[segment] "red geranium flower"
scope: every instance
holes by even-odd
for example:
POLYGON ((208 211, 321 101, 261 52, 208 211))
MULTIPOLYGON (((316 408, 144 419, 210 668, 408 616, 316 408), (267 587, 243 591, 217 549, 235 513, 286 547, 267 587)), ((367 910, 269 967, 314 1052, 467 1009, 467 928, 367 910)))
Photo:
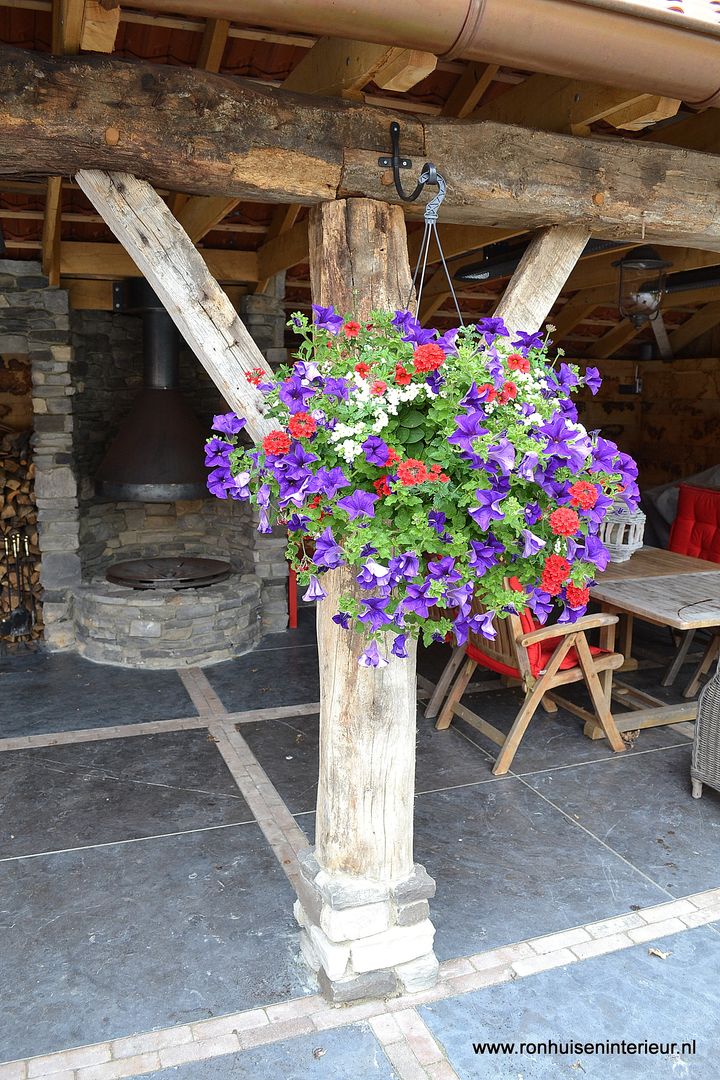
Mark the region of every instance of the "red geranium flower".
POLYGON ((359 374, 364 380, 369 375, 371 368, 367 363, 363 362, 359 362, 354 368, 355 372, 359 374))
POLYGON ((427 478, 433 481, 448 482, 450 478, 442 472, 440 464, 433 464, 430 469, 427 478))
POLYGON ((322 498, 319 494, 312 499, 308 505, 312 509, 316 509, 321 504, 322 498))
POLYGON ((520 354, 511 354, 508 358, 508 367, 512 370, 518 370, 524 373, 530 372, 530 364, 528 359, 520 354))
POLYGON ((398 466, 397 472, 400 482, 405 486, 410 486, 424 482, 429 478, 426 467, 422 461, 409 458, 398 466))
POLYGON ((386 462, 386 466, 388 466, 399 462, 400 458, 396 451, 392 448, 388 448, 388 457, 386 462))
POLYGON ((273 455, 281 455, 286 453, 290 449, 291 441, 290 436, 284 431, 278 429, 270 432, 265 436, 262 446, 266 454, 273 455))
POLYGON ((395 370, 395 382, 399 385, 408 385, 411 381, 412 377, 411 373, 406 370, 402 364, 397 364, 395 370))
POLYGON ((305 412, 299 412, 291 416, 288 424, 289 432, 296 438, 308 438, 314 434, 317 429, 317 424, 314 418, 309 414, 305 412))
POLYGON ((265 375, 265 372, 262 368, 256 367, 245 373, 245 377, 248 382, 253 385, 258 386, 265 375))
POLYGON ((589 588, 576 586, 571 583, 566 586, 565 594, 567 602, 570 607, 577 608, 586 606, 589 601, 590 593, 589 588))
POLYGON ((550 515, 549 520, 550 526, 554 534, 560 536, 571 536, 577 532, 580 523, 577 511, 567 508, 562 507, 557 509, 550 515))
POLYGON ((376 396, 379 396, 383 394, 387 388, 387 383, 382 380, 375 380, 371 387, 371 393, 376 396))
POLYGON ((388 482, 387 477, 384 476, 377 479, 373 482, 373 485, 377 494, 381 498, 391 494, 391 489, 388 482))
POLYGON ((445 354, 442 348, 434 342, 419 346, 415 349, 413 355, 413 361, 416 372, 427 372, 436 370, 445 362, 445 354))
POLYGON ((594 508, 598 498, 598 491, 595 485, 586 481, 577 481, 570 487, 569 492, 571 496, 571 506, 578 506, 585 511, 594 508))
POLYGON ((541 578, 541 589, 551 595, 557 595, 560 591, 563 583, 567 578, 570 572, 570 564, 566 558, 553 554, 546 559, 541 578))
POLYGON ((343 326, 343 330, 346 337, 351 338, 356 338, 360 331, 361 327, 359 323, 354 321, 349 321, 343 326))

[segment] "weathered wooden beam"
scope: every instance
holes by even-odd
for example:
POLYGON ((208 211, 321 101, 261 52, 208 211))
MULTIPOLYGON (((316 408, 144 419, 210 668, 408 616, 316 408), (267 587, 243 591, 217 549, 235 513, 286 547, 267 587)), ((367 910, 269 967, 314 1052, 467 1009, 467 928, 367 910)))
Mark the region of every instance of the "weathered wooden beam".
POLYGON ((548 131, 587 135, 591 124, 604 119, 617 127, 639 123, 646 116, 646 125, 677 112, 680 102, 630 90, 542 74, 534 74, 473 113, 474 120, 490 120, 548 131))
POLYGON ((360 41, 348 41, 324 36, 318 40, 283 82, 283 88, 294 92, 316 94, 329 97, 357 96, 368 82, 375 81, 382 89, 407 90, 433 71, 438 59, 432 54, 360 41))
POLYGON ((573 267, 587 244, 589 233, 582 225, 552 226, 542 231, 531 241, 511 279, 495 312, 495 317, 502 317, 511 331, 521 330, 534 332, 542 328, 573 267))
POLYGON ((676 330, 670 334, 670 345, 674 354, 676 355, 705 332, 712 329, 720 323, 720 302, 716 301, 707 304, 702 307, 676 330))
MULTIPOLYGON (((139 276, 139 270, 130 255, 121 245, 103 242, 62 241, 60 245, 60 273, 72 277, 115 279, 127 276, 139 276)), ((257 256, 255 252, 226 249, 204 249, 200 253, 214 277, 223 282, 254 282, 258 278, 257 256)))
POLYGON ((275 426, 263 416, 264 397, 244 376, 257 366, 270 373, 271 369, 226 296, 210 272, 202 257, 162 200, 148 183, 127 174, 111 174, 84 169, 76 175, 78 184, 140 269, 159 297, 183 336, 223 395, 230 408, 247 418, 247 431, 256 442, 275 426))
POLYGON ((287 231, 266 242, 257 252, 258 274, 260 280, 266 280, 279 273, 307 260, 309 248, 307 221, 303 220, 287 231))
MULTIPOLYGON (((315 203, 353 192, 400 202, 393 189, 383 186, 376 157, 388 144, 388 112, 358 103, 304 97, 195 70, 116 61, 106 57, 60 58, 3 47, 0 53, 0 175, 19 176, 72 173, 85 166, 135 171, 159 186, 199 194, 223 194, 264 201, 315 203)), ((582 139, 490 123, 409 117, 403 125, 403 151, 439 162, 451 181, 442 213, 447 221, 531 229, 558 223, 584 223, 597 236, 717 250, 720 245, 720 200, 715 159, 708 155, 630 141, 582 139)))

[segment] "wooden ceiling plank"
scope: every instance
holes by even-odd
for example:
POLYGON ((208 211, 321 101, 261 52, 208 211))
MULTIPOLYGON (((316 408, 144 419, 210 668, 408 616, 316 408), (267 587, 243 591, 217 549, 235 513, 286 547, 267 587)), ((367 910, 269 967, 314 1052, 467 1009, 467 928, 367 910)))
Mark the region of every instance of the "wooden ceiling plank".
POLYGON ((303 220, 295 225, 290 229, 279 234, 265 243, 257 252, 258 272, 260 282, 266 281, 279 273, 307 260, 309 254, 307 221, 303 220))
POLYGON ((704 333, 712 329, 720 323, 720 302, 714 301, 703 306, 676 330, 670 334, 670 345, 675 355, 704 333))
POLYGON ((197 62, 197 67, 212 72, 219 72, 228 38, 230 26, 229 20, 218 18, 210 18, 206 22, 197 62))
POLYGON ((387 46, 358 41, 348 41, 322 36, 300 61, 283 82, 283 88, 292 92, 315 94, 328 97, 340 97, 344 96, 359 97, 360 92, 393 53, 399 51, 387 46))
POLYGON ((373 80, 382 90, 397 92, 406 92, 414 87, 433 72, 437 65, 437 57, 433 53, 416 50, 396 48, 392 50, 374 74, 373 80))
POLYGON ((465 118, 477 108, 482 98, 498 72, 498 65, 468 62, 464 70, 442 108, 440 114, 449 117, 465 118))

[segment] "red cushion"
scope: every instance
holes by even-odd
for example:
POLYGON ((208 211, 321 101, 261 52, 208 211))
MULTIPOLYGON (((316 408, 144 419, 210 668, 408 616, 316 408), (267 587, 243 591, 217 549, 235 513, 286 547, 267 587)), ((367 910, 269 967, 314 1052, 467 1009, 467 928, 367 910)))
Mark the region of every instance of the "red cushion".
MULTIPOLYGON (((559 636, 526 647, 531 673, 535 679, 546 669, 556 648, 563 639, 559 636)), ((514 678, 521 679, 520 669, 506 665, 494 657, 486 653, 470 641, 466 648, 466 655, 478 664, 504 675, 514 678)), ((530 610, 526 609, 520 615, 522 631, 528 633, 540 628, 540 624, 534 619, 530 610)), ((566 670, 579 666, 577 651, 573 646, 567 653, 560 664, 559 670, 566 670)), ((590 646, 590 653, 595 656, 608 652, 594 646, 590 646)))
POLYGON ((678 509, 670 534, 669 549, 682 554, 715 562, 720 564, 720 491, 680 484, 679 489, 678 509))

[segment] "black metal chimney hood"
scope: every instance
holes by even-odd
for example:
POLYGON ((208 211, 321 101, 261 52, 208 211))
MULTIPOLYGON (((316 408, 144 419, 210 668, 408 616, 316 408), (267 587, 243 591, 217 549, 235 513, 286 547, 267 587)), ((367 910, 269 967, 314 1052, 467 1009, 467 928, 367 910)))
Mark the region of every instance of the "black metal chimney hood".
POLYGON ((144 279, 131 279, 114 285, 113 304, 115 311, 140 314, 143 321, 143 387, 125 418, 96 475, 96 492, 103 498, 121 501, 170 502, 207 497, 206 472, 203 461, 204 431, 179 389, 179 333, 162 303, 144 279))

